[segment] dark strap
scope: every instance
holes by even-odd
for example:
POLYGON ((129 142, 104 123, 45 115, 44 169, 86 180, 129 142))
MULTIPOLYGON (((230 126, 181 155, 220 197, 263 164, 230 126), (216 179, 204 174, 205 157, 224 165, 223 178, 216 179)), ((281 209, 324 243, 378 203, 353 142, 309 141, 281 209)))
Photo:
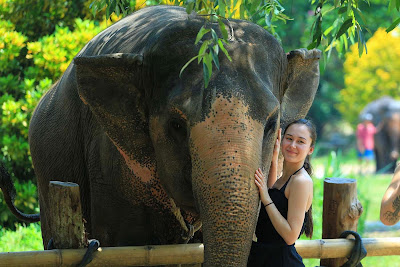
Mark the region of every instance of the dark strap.
POLYGON ((281 188, 280 191, 283 192, 284 192, 286 187, 292 176, 298 173, 304 166, 304 164, 302 167, 297 170, 291 175, 290 175, 288 179, 285 183, 281 188))
POLYGON ((100 245, 100 243, 98 240, 94 239, 90 240, 89 239, 89 244, 86 252, 82 260, 78 266, 79 267, 83 267, 88 265, 93 259, 93 254, 96 252, 100 245))
POLYGON ((340 236, 340 238, 344 238, 348 236, 349 235, 353 235, 355 238, 355 243, 350 256, 347 262, 342 265, 341 267, 362 267, 361 261, 367 254, 367 252, 362 242, 362 240, 360 236, 357 232, 351 231, 344 231, 340 236))

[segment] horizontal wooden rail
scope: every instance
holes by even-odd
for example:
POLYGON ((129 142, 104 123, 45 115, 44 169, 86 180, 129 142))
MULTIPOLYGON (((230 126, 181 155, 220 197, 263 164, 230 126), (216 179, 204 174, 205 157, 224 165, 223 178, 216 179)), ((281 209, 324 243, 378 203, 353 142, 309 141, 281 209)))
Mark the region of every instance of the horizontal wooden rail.
MULTIPOLYGON (((348 239, 321 239, 319 240, 298 240, 295 245, 296 249, 300 255, 304 258, 317 258, 321 259, 346 257, 349 256, 354 244, 354 240, 348 239)), ((362 238, 363 244, 367 251, 367 256, 379 256, 400 255, 400 237, 392 237, 388 238, 362 238)))
MULTIPOLYGON (((100 248, 95 254, 93 261, 88 265, 89 267, 100 266, 146 266, 176 264, 181 264, 202 263, 204 250, 203 244, 188 244, 184 245, 145 246, 125 247, 108 247, 100 248)), ((57 250, 0 253, 0 267, 5 266, 12 266, 16 267, 21 266, 76 266, 81 260, 86 250, 84 249, 55 249, 57 250)), ((320 240, 300 240, 296 242, 296 249, 303 258, 336 258, 345 257, 349 255, 354 243, 354 240, 344 239, 322 239, 320 240)), ((363 243, 368 252, 367 256, 377 256, 400 255, 400 238, 363 238, 363 243)))

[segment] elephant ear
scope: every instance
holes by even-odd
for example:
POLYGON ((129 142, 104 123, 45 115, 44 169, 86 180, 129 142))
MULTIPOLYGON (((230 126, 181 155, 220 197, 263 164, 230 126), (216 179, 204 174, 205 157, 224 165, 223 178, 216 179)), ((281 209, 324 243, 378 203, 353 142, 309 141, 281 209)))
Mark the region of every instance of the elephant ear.
POLYGON ((316 49, 308 50, 303 48, 292 51, 286 55, 288 61, 286 81, 284 81, 283 96, 281 104, 281 128, 285 129, 288 124, 293 121, 305 117, 313 102, 319 83, 320 74, 319 69, 319 60, 321 56, 321 51, 316 49))
POLYGON ((143 56, 135 54, 125 54, 119 53, 115 54, 92 56, 81 56, 74 59, 76 70, 77 83, 79 96, 82 100, 90 109, 103 129, 119 150, 126 154, 134 148, 139 149, 139 142, 143 146, 143 139, 148 138, 148 126, 146 117, 145 94, 143 82, 143 56))

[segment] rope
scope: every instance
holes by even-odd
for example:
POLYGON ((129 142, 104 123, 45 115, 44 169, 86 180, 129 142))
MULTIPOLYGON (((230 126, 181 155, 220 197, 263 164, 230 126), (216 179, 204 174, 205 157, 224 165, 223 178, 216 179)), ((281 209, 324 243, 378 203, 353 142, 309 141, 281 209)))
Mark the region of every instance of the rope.
POLYGON ((347 262, 342 265, 341 267, 362 267, 361 261, 367 254, 367 252, 362 242, 362 240, 360 236, 357 232, 353 231, 344 231, 340 236, 340 238, 345 238, 350 235, 353 235, 355 238, 355 244, 351 252, 351 254, 347 262))
POLYGON ((183 217, 180 208, 176 206, 175 201, 171 198, 170 197, 170 202, 172 207, 172 211, 183 230, 182 239, 183 239, 183 243, 186 244, 191 240, 196 232, 201 228, 202 224, 202 223, 199 219, 194 222, 193 225, 187 222, 186 221, 183 217))

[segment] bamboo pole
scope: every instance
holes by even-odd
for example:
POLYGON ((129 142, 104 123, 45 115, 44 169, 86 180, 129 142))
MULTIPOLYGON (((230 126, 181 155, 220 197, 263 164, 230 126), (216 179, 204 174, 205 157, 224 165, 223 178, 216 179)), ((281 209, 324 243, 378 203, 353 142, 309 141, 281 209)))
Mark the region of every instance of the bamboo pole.
MULTIPOLYGON (((99 248, 99 251, 95 252, 91 263, 87 265, 88 267, 107 266, 149 266, 175 264, 185 264, 202 263, 204 260, 204 251, 203 244, 187 244, 183 245, 144 246, 130 247, 113 247, 99 248)), ((28 266, 33 267, 60 266, 64 267, 75 266, 80 263, 87 249, 56 249, 54 250, 23 252, 16 252, 0 253, 0 267, 7 266, 20 267, 24 267, 28 266)))
MULTIPOLYGON (((191 264, 202 263, 204 260, 204 248, 203 244, 182 244, 178 245, 148 246, 124 247, 111 247, 99 248, 99 251, 95 252, 93 261, 87 267, 108 266, 147 266, 177 264, 191 264)), ((12 252, 0 253, 0 267, 13 266, 13 267, 60 266, 64 267, 69 266, 76 266, 81 260, 86 251, 85 249, 58 249, 54 250, 22 252, 12 252)), ((348 257, 354 244, 354 240, 346 239, 321 239, 319 240, 297 240, 295 247, 299 254, 304 258, 318 258, 325 259, 329 258, 348 257)), ((363 238, 363 243, 368 253, 367 256, 379 256, 400 255, 400 237, 395 237, 391 238, 363 238)))
MULTIPOLYGON (((323 217, 322 226, 322 238, 326 239, 339 238, 341 233, 347 230, 357 231, 358 220, 363 210, 361 204, 357 198, 357 185, 355 179, 335 178, 326 178, 324 181, 323 217)), ((337 267, 342 265, 348 260, 345 258, 332 258, 321 260, 321 266, 337 267)))
POLYGON ((78 184, 65 182, 51 181, 49 184, 49 215, 48 221, 51 232, 50 236, 53 238, 54 248, 63 249, 75 249, 84 247, 84 230, 81 205, 79 188, 78 184))
MULTIPOLYGON (((296 249, 300 255, 304 258, 317 258, 324 259, 348 257, 350 254, 354 244, 354 239, 348 239, 340 238, 338 239, 330 239, 308 240, 298 240, 295 245, 296 249)), ((381 256, 400 255, 400 237, 392 237, 388 238, 362 238, 363 244, 367 251, 367 256, 381 256)))

